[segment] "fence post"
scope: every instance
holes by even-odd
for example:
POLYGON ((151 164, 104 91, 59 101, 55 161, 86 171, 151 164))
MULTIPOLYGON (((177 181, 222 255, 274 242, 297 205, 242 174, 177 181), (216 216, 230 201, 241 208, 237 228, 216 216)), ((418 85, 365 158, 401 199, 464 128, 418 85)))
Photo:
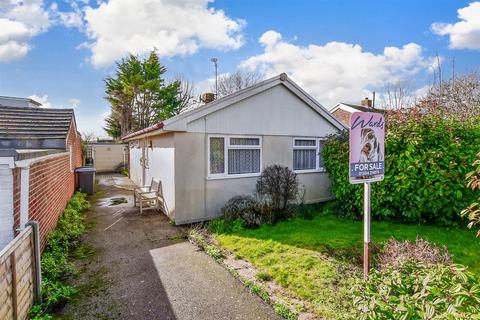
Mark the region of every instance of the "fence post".
POLYGON ((17 281, 17 275, 16 258, 16 254, 14 250, 10 255, 10 262, 12 277, 12 303, 13 315, 13 319, 16 320, 18 319, 18 302, 17 281))
POLYGON ((30 221, 25 224, 25 226, 31 226, 33 233, 34 254, 35 274, 35 291, 34 293, 35 303, 39 304, 42 302, 41 285, 42 281, 41 272, 41 259, 40 244, 40 240, 39 225, 37 221, 30 221))

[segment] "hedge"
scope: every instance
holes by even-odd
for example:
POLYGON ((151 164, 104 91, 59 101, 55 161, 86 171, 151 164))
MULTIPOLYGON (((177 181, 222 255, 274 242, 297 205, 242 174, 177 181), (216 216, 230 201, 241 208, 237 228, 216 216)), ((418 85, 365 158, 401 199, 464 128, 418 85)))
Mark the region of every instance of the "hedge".
MULTIPOLYGON (((480 147, 480 119, 477 118, 467 122, 430 115, 397 113, 386 113, 385 181, 372 183, 372 218, 379 220, 395 220, 407 223, 434 223, 444 225, 456 224, 460 220, 459 213, 474 200, 474 193, 466 187, 465 177, 480 147)), ((356 219, 362 217, 363 199, 363 185, 350 185, 348 177, 348 157, 349 153, 348 132, 345 131, 338 135, 331 136, 326 142, 322 153, 325 165, 332 182, 331 190, 338 201, 338 214, 356 219)))

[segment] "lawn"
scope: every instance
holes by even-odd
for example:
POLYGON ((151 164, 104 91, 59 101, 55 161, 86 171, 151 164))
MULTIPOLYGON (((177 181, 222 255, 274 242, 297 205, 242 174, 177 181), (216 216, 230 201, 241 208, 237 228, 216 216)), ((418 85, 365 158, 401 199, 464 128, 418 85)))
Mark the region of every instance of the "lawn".
MULTIPOLYGON (((360 263, 363 250, 363 222, 338 219, 333 216, 319 213, 312 220, 294 219, 271 226, 265 225, 258 229, 240 231, 233 233, 215 235, 220 245, 233 252, 239 257, 246 259, 261 271, 268 274, 291 294, 302 299, 310 304, 317 315, 327 318, 341 318, 342 311, 347 310, 349 301, 348 288, 353 265, 360 263)), ((475 238, 475 234, 470 230, 432 226, 406 225, 387 222, 373 222, 371 228, 373 242, 380 245, 392 236, 401 240, 415 240, 417 236, 441 246, 446 245, 455 262, 469 266, 472 272, 480 274, 480 239, 475 238)))

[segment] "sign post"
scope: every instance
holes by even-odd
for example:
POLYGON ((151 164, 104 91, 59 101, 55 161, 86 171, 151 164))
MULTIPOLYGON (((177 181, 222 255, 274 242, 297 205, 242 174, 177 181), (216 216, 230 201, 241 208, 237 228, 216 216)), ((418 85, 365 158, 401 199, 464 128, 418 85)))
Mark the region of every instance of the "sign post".
POLYGON ((384 147, 385 125, 383 114, 372 112, 356 112, 352 114, 350 121, 350 140, 349 171, 350 183, 355 184, 364 183, 364 277, 368 277, 370 261, 369 262, 370 252, 369 248, 370 240, 370 222, 371 212, 370 207, 371 185, 372 182, 383 180, 385 164, 384 157, 384 147))

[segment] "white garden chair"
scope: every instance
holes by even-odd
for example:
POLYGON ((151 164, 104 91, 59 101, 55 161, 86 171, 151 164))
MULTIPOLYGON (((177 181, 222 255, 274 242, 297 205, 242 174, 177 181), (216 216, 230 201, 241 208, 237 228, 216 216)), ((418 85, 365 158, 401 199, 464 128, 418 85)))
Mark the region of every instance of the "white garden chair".
POLYGON ((134 189, 134 206, 136 207, 138 203, 140 210, 140 214, 142 214, 144 209, 159 209, 163 211, 168 215, 168 211, 167 206, 165 200, 163 196, 163 192, 161 180, 157 180, 153 177, 150 186, 138 187, 134 189))

